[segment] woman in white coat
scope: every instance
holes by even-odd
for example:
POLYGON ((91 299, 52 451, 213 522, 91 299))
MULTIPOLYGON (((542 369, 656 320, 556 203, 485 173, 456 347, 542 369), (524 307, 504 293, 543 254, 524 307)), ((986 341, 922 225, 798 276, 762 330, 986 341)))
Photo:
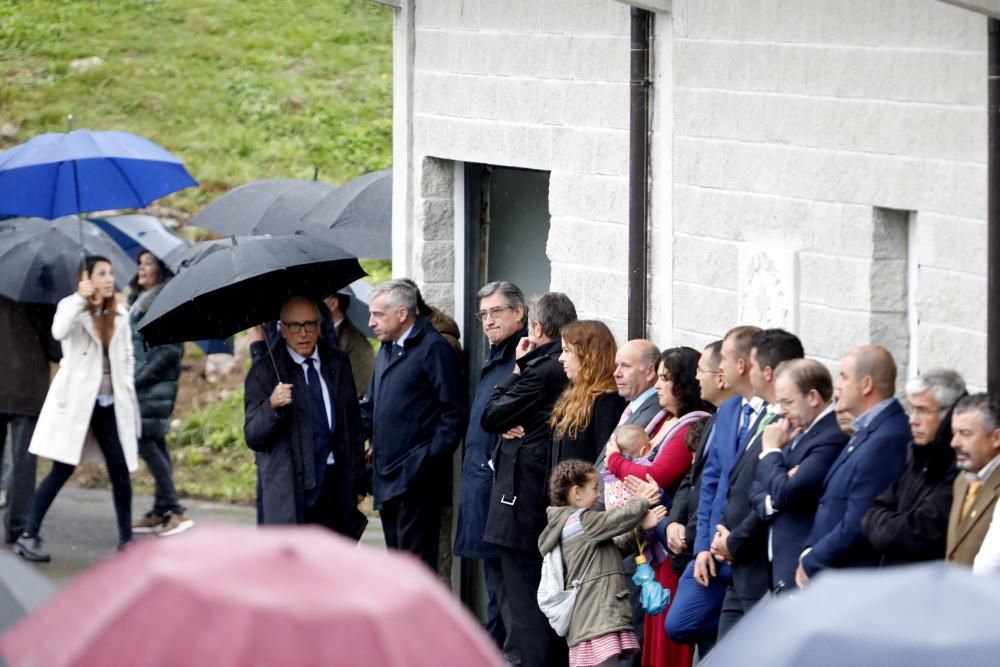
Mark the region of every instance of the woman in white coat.
POLYGON ((81 461, 104 459, 111 480, 119 533, 119 548, 131 540, 131 491, 130 475, 138 466, 136 438, 140 420, 134 385, 132 339, 127 311, 116 300, 111 262, 104 257, 94 256, 86 259, 87 278, 80 280, 77 292, 61 300, 57 307, 52 326, 53 337, 62 343, 63 359, 46 396, 29 449, 31 453, 54 460, 51 471, 39 485, 22 534, 15 544, 15 552, 28 560, 44 563, 51 558, 43 549, 39 534, 42 521, 56 495, 81 461))

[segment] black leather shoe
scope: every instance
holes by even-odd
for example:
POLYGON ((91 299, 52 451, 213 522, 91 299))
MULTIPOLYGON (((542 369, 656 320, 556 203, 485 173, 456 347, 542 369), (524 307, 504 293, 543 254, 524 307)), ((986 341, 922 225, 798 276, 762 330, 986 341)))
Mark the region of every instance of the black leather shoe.
POLYGON ((33 562, 49 562, 51 559, 49 554, 42 549, 42 541, 40 537, 31 535, 24 533, 16 540, 14 548, 14 552, 26 560, 33 562))

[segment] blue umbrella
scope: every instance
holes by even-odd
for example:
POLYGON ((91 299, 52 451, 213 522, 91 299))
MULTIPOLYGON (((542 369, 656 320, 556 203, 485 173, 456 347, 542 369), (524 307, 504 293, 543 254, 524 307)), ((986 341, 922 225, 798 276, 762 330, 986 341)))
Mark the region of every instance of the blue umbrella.
POLYGON ((0 214, 33 216, 51 219, 67 215, 116 208, 141 208, 168 194, 197 184, 177 158, 148 139, 127 132, 76 130, 66 133, 48 133, 37 136, 0 154, 0 214))
POLYGON ((181 255, 188 247, 187 241, 167 226, 158 218, 153 215, 127 215, 109 216, 105 218, 89 218, 90 222, 98 226, 113 239, 135 261, 143 251, 148 251, 169 266, 175 258, 181 255))
POLYGON ((831 570, 823 572, 802 591, 779 595, 756 605, 720 642, 702 663, 706 667, 737 665, 748 667, 805 667, 867 665, 886 667, 950 667, 960 665, 996 665, 1000 654, 1000 635, 997 631, 997 619, 1000 615, 1000 577, 972 575, 968 568, 940 562, 878 569, 831 570))
MULTIPOLYGON (((666 589, 656 580, 654 571, 641 554, 635 558, 637 567, 632 577, 633 583, 640 588, 640 602, 645 613, 649 615, 662 614, 670 600, 670 591, 666 589)), ((670 566, 665 563, 664 567, 670 566)))

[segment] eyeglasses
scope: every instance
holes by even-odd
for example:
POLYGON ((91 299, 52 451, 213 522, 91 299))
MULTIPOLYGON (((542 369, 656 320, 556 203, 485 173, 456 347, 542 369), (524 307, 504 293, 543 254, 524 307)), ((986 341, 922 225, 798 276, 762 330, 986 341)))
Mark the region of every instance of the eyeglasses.
POLYGON ((721 370, 717 369, 715 370, 705 369, 699 366, 697 368, 697 372, 701 373, 712 374, 720 374, 721 370))
POLYGON ((946 408, 931 408, 924 406, 915 406, 909 405, 906 409, 907 414, 911 416, 924 417, 928 417, 946 410, 946 408))
POLYGON ((286 328, 291 334, 297 334, 303 331, 308 334, 314 333, 319 328, 319 321, 312 320, 314 321, 292 322, 288 322, 282 321, 282 326, 286 328))
POLYGON ((482 321, 486 320, 488 316, 491 319, 497 319, 505 310, 509 309, 513 310, 512 306, 509 305, 505 306, 501 306, 493 307, 487 310, 478 311, 474 314, 477 320, 482 321))

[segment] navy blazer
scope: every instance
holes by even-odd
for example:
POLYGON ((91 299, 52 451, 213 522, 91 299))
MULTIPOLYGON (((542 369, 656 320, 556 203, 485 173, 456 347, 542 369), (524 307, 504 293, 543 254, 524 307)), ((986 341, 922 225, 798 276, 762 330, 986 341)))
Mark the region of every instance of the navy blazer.
POLYGON ((720 406, 713 424, 713 430, 707 446, 709 450, 708 459, 702 472, 701 485, 698 503, 698 514, 694 550, 694 554, 709 550, 717 525, 721 520, 722 513, 728 494, 729 476, 739 454, 737 436, 741 411, 742 397, 734 396, 720 406))
POLYGON ((838 426, 835 413, 831 411, 816 422, 791 450, 787 445, 782 452, 770 454, 759 460, 751 501, 757 514, 771 523, 772 579, 774 586, 782 586, 786 590, 795 588, 794 576, 800 554, 804 550, 811 531, 819 500, 823 491, 823 484, 830 468, 848 441, 848 436, 838 426), (765 508, 765 499, 769 495, 775 512, 768 517, 765 508), (788 477, 788 471, 797 467, 795 476, 788 477))
POLYGON ((820 570, 832 567, 876 566, 879 560, 878 554, 864 536, 861 527, 862 518, 877 497, 900 477, 906 465, 907 449, 911 436, 908 420, 899 402, 894 400, 866 427, 855 433, 832 465, 825 479, 824 488, 808 543, 811 549, 802 559, 804 570, 810 577, 820 570))
POLYGON ((424 317, 417 317, 412 330, 403 343, 403 351, 393 350, 393 344, 385 344, 376 356, 376 362, 368 393, 361 406, 363 424, 371 440, 373 471, 372 482, 375 508, 380 509, 383 503, 404 493, 418 476, 425 474, 439 478, 442 498, 450 496, 450 485, 445 480, 451 468, 451 457, 466 430, 467 402, 464 382, 452 348, 424 317))

